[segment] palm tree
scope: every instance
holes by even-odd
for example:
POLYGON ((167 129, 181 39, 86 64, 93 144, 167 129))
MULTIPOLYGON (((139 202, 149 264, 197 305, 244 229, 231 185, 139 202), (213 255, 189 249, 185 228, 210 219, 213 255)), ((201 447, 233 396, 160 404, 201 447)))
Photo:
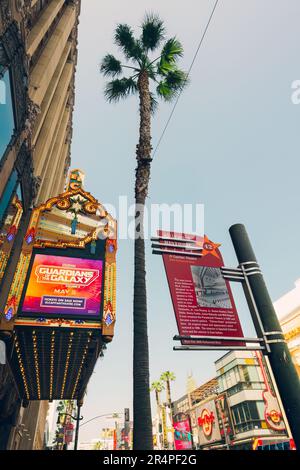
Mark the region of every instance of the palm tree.
POLYGON ((162 443, 160 439, 161 426, 162 424, 161 419, 161 415, 162 409, 160 399, 160 394, 164 388, 164 384, 160 381, 154 381, 156 382, 152 382, 151 386, 150 391, 155 391, 155 393, 157 409, 158 422, 159 434, 158 442, 161 447, 162 443))
POLYGON ((141 26, 141 34, 139 38, 135 38, 131 27, 126 24, 119 24, 116 29, 114 37, 116 45, 122 50, 126 60, 124 64, 112 55, 108 53, 102 60, 101 71, 104 75, 113 79, 105 85, 105 97, 110 102, 115 102, 134 94, 138 95, 140 124, 139 129, 139 140, 136 148, 135 193, 135 232, 134 255, 134 291, 133 314, 134 329, 133 360, 133 418, 134 422, 133 449, 153 449, 151 412, 149 386, 149 357, 147 323, 146 281, 145 260, 144 228, 143 224, 145 200, 147 196, 150 177, 151 155, 151 115, 157 107, 156 97, 168 101, 177 96, 186 83, 186 74, 177 67, 177 61, 183 54, 183 49, 180 42, 175 37, 165 40, 164 34, 165 30, 163 22, 156 14, 146 14, 141 26), (125 70, 130 72, 129 76, 116 77, 121 75, 125 70), (163 46, 159 52, 153 55, 162 42, 163 46), (155 91, 150 89, 150 83, 155 85, 155 91))
MULTIPOLYGON (((172 424, 173 419, 172 406, 171 393, 171 389, 170 382, 176 380, 175 374, 174 373, 169 371, 164 371, 166 372, 162 373, 160 379, 161 381, 166 383, 167 389, 166 387, 167 397, 167 402, 169 410, 171 422, 172 424)), ((174 445, 171 445, 171 449, 173 446, 174 445)))
POLYGON ((164 386, 162 382, 160 381, 156 381, 151 384, 150 392, 151 391, 155 391, 156 401, 158 411, 159 410, 161 406, 160 399, 160 393, 164 390, 164 386))
POLYGON ((172 409, 171 392, 170 382, 176 380, 175 374, 173 372, 167 371, 163 373, 162 372, 160 379, 161 381, 166 383, 167 389, 166 388, 167 396, 167 402, 170 409, 170 410, 172 409))

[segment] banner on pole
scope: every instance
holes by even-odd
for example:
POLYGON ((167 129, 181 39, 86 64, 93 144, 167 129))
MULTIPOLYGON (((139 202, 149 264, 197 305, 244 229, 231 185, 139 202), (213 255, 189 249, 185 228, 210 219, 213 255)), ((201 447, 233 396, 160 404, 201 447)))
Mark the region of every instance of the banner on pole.
MULTIPOLYGON (((220 244, 211 242, 206 236, 202 237, 189 234, 163 231, 159 230, 158 235, 160 250, 162 255, 176 318, 179 334, 183 336, 201 336, 208 337, 212 336, 242 338, 243 334, 229 282, 223 278, 221 269, 224 265, 219 248, 220 244)), ((180 341, 183 345, 244 346, 244 342, 225 340, 195 340, 188 339, 180 341)))

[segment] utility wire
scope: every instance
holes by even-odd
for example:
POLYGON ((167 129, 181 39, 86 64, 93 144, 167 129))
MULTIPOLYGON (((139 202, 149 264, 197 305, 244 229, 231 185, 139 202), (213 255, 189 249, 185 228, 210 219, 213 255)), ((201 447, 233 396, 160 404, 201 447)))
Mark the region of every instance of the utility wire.
MULTIPOLYGON (((185 84, 188 79, 192 68, 194 64, 201 46, 205 37, 210 24, 214 14, 219 1, 220 0, 216 0, 213 8, 205 28, 197 48, 186 76, 185 82, 185 84)), ((183 90, 183 88, 182 88, 179 93, 177 97, 171 112, 160 137, 153 153, 153 157, 154 157, 163 138, 165 134, 169 124, 171 120, 177 105, 180 97, 183 90)))

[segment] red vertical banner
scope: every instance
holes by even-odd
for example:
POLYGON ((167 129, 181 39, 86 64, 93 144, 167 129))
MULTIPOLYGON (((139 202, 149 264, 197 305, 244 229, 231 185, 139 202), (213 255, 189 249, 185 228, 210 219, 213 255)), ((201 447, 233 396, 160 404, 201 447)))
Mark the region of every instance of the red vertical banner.
POLYGON ((113 434, 113 450, 116 450, 117 448, 117 433, 116 429, 114 429, 113 434))
MULTIPOLYGON (((206 237, 174 232, 158 231, 159 244, 162 246, 161 251, 167 250, 168 253, 162 255, 176 318, 179 334, 183 336, 212 336, 241 338, 243 334, 229 282, 223 278, 221 269, 224 264, 219 248, 220 244, 213 243, 206 237)), ((244 342, 221 340, 181 340, 182 344, 187 345, 205 344, 214 345, 237 346, 244 345, 244 342)))

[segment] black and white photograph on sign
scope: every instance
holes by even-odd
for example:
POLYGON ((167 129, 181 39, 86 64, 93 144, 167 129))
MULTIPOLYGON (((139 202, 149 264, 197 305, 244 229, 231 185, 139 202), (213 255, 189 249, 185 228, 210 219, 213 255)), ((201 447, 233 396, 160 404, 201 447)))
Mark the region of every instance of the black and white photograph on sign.
POLYGON ((191 266, 191 269, 197 302, 200 307, 205 307, 218 308, 231 309, 232 306, 226 284, 221 272, 220 268, 207 267, 203 266, 191 266))

